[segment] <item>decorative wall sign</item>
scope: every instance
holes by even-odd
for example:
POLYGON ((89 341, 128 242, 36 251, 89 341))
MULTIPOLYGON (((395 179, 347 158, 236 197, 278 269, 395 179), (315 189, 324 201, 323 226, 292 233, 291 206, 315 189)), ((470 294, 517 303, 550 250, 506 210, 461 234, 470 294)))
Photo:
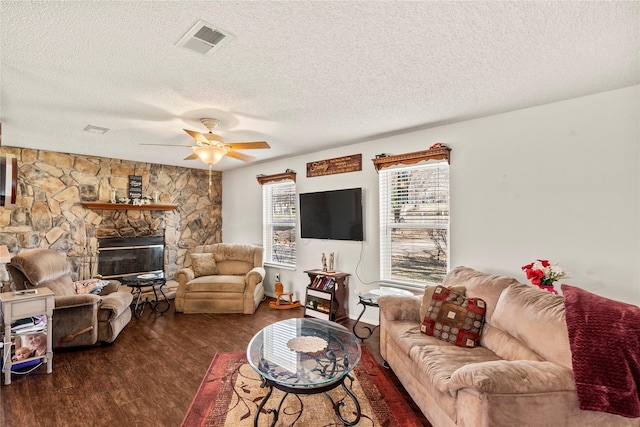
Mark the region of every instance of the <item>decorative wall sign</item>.
POLYGON ((129 175, 129 199, 133 200, 136 199, 140 199, 142 196, 142 176, 129 175))
POLYGON ((307 163, 307 177, 313 177, 357 171, 362 170, 362 154, 356 154, 342 157, 307 163))

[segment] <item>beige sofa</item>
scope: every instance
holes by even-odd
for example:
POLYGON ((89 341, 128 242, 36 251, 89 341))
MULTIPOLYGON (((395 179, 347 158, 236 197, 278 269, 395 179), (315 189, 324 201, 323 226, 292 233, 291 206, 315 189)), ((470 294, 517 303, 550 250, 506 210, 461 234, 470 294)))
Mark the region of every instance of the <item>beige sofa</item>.
POLYGON ((396 296, 384 296, 379 298, 380 314, 381 354, 433 426, 471 426, 475 427, 550 426, 640 426, 640 418, 628 418, 612 414, 579 409, 564 311, 563 297, 518 282, 514 279, 489 275, 464 267, 457 267, 446 276, 443 286, 464 286, 467 298, 482 298, 486 303, 486 315, 480 345, 473 348, 462 348, 427 335, 420 332, 420 310, 423 298, 396 296))
POLYGON ((194 313, 236 313, 253 314, 258 305, 264 298, 263 280, 265 275, 265 271, 262 265, 263 249, 258 246, 245 244, 219 244, 196 246, 189 255, 188 266, 176 272, 174 277, 178 284, 175 299, 175 312, 194 313))

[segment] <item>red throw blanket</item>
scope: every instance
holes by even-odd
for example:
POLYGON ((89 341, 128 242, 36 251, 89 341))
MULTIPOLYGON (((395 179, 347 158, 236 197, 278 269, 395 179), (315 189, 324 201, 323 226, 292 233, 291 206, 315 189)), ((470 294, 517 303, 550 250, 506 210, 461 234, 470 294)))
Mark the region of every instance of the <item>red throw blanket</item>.
POLYGON ((580 409, 611 413, 631 418, 640 417, 640 307, 608 299, 569 285, 562 285, 570 347, 572 355, 572 363, 580 409))

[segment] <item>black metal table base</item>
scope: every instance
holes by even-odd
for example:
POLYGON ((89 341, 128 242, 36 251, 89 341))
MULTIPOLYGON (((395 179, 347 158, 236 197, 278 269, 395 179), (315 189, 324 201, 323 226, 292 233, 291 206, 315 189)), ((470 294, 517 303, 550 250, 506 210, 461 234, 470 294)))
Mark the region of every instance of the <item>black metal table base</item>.
POLYGON ((366 340, 372 336, 375 330, 380 325, 377 325, 372 328, 368 326, 361 326, 361 328, 366 329, 369 333, 366 335, 362 335, 362 336, 358 334, 356 328, 361 318, 366 310, 367 306, 380 307, 375 303, 366 302, 361 299, 358 304, 361 304, 363 307, 361 312, 357 318, 354 324, 352 329, 353 333, 356 337, 362 341, 366 340))
POLYGON ((254 417, 254 427, 257 427, 259 418, 266 403, 271 396, 274 388, 277 388, 285 393, 278 404, 277 408, 270 408, 266 410, 266 415, 273 414, 273 419, 271 423, 271 427, 275 426, 279 418, 279 415, 285 400, 289 394, 316 394, 323 393, 329 399, 336 414, 340 421, 346 426, 351 426, 355 425, 360 421, 361 415, 361 408, 358 399, 345 383, 345 378, 349 378, 352 384, 354 378, 347 374, 344 378, 334 383, 314 388, 297 388, 284 386, 273 382, 263 378, 261 387, 268 387, 269 389, 267 393, 258 406, 257 411, 254 417), (342 386, 347 395, 353 402, 356 408, 355 415, 355 419, 350 421, 343 417, 340 410, 347 404, 342 400, 334 402, 328 392, 338 387, 342 386))
POLYGON ((170 307, 170 302, 163 291, 164 283, 162 285, 146 284, 142 286, 136 286, 132 290, 136 288, 138 289, 138 293, 134 308, 133 309, 133 314, 136 318, 140 318, 144 312, 146 304, 148 304, 152 310, 162 314, 168 311, 170 307), (147 286, 152 287, 154 295, 154 300, 150 300, 146 297, 142 302, 142 291, 141 287, 145 287, 147 286), (159 298, 158 291, 162 297, 162 299, 159 298), (158 308, 162 305, 164 305, 163 309, 158 308))

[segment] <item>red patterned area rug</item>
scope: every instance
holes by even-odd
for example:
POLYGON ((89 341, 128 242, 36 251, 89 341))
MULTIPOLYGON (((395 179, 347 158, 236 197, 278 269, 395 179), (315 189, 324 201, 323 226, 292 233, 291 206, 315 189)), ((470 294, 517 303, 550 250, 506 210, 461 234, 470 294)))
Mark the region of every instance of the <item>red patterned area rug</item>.
MULTIPOLYGON (((214 358, 200 386, 182 423, 182 427, 206 426, 211 427, 232 427, 253 426, 254 416, 258 406, 269 389, 260 387, 260 378, 247 362, 245 353, 217 353, 214 358)), ((423 426, 401 393, 395 386, 368 348, 363 346, 361 359, 353 372, 354 382, 349 386, 358 399, 362 410, 362 417, 356 426, 388 426, 419 427, 423 426)), ((320 394, 297 396, 291 394, 285 399, 276 426, 319 427, 342 426, 327 397, 321 393, 320 394)), ((354 405, 340 386, 329 392, 334 402, 344 399, 345 405, 340 413, 349 421, 353 420, 354 405)), ((274 415, 265 413, 267 408, 277 407, 283 395, 281 391, 275 389, 259 418, 259 426, 271 425, 274 415)))

